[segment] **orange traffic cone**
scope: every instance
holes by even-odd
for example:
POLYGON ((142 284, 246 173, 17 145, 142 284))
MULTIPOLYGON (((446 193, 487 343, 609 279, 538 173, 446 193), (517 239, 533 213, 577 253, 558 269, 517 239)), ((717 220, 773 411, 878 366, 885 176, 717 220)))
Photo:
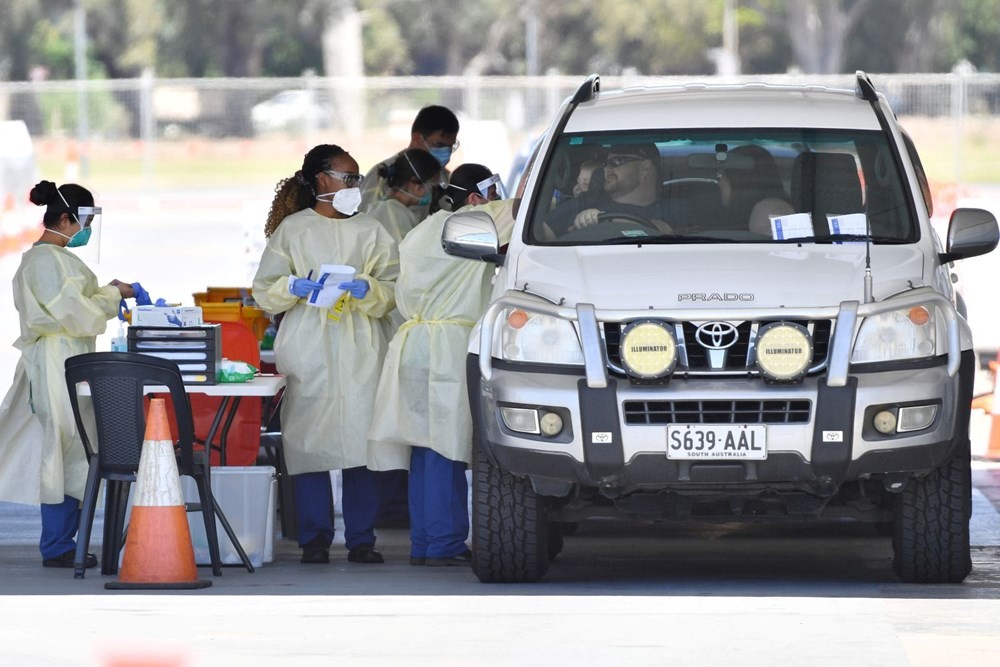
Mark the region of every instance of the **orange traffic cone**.
POLYGON ((164 398, 153 398, 150 403, 123 559, 118 581, 105 583, 105 589, 191 589, 211 586, 211 581, 198 579, 194 553, 166 411, 164 398))

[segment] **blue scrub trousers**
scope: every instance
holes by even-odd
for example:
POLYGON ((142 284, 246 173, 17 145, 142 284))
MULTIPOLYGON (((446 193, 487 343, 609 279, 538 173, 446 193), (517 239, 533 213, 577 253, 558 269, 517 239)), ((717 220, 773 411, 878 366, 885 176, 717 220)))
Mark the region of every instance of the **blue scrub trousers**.
POLYGON ((55 558, 76 548, 75 538, 79 525, 81 513, 81 500, 64 495, 64 502, 56 504, 41 504, 41 525, 40 551, 43 559, 55 558))
POLYGON ((450 460, 429 448, 412 447, 409 480, 409 498, 411 529, 411 558, 447 558, 464 553, 467 549, 465 541, 469 532, 468 497, 468 485, 465 472, 467 464, 450 460))
MULTIPOLYGON (((380 495, 377 474, 364 466, 342 470, 342 510, 345 527, 345 545, 348 550, 367 545, 374 546, 375 542, 374 526, 380 507, 380 495)), ((300 548, 320 536, 327 545, 332 543, 334 535, 334 503, 330 472, 310 472, 294 476, 295 497, 299 531, 298 541, 300 548)))

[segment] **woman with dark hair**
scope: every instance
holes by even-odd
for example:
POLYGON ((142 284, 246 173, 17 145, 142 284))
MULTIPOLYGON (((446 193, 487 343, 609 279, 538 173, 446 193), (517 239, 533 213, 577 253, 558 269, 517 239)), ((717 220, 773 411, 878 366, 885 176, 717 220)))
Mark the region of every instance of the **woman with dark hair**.
POLYGON ((366 212, 381 222, 397 242, 401 241, 426 215, 434 187, 439 183, 441 175, 441 164, 426 150, 410 148, 400 152, 392 163, 378 165, 379 178, 384 182, 380 191, 384 194, 366 212))
MULTIPOLYGON (((132 285, 115 280, 101 287, 93 273, 69 248, 85 246, 101 210, 95 206, 92 192, 79 185, 40 181, 29 193, 30 202, 47 208, 42 219, 44 229, 38 241, 24 253, 13 281, 14 303, 20 319, 20 335, 14 345, 21 351, 13 384, 0 410, 0 500, 41 504, 42 529, 40 547, 44 567, 72 568, 82 499, 89 466, 76 427, 65 379, 65 359, 95 350, 96 336, 104 333, 109 320, 117 315, 121 299, 134 297, 132 285)), ((92 554, 87 554, 85 567, 95 567, 98 559, 92 554)))
POLYGON ((384 558, 375 548, 374 526, 380 499, 374 473, 366 469, 366 437, 372 414, 374 394, 387 342, 377 321, 394 307, 393 285, 399 269, 396 242, 375 220, 364 214, 357 214, 362 178, 356 161, 338 145, 318 145, 306 154, 300 171, 278 183, 265 228, 268 241, 251 289, 256 302, 269 313, 283 315, 274 344, 277 370, 288 377, 281 412, 282 436, 288 471, 295 476, 296 506, 303 563, 327 563, 334 533, 332 488, 329 471, 343 469, 343 513, 349 562, 382 563, 384 558), (309 301, 323 286, 320 268, 327 263, 354 267, 355 279, 337 284, 344 293, 330 307, 320 307, 309 301))
MULTIPOLYGON (((410 564, 431 566, 468 565, 471 557, 465 542, 469 531, 468 492, 465 471, 472 458, 472 423, 466 391, 465 361, 470 332, 489 302, 495 265, 445 255, 441 243, 443 225, 452 212, 438 211, 416 227, 400 244, 400 274, 395 287, 397 307, 405 320, 391 341, 378 386, 375 415, 369 435, 369 467, 375 470, 409 469, 410 564)), ((481 164, 464 164, 453 171, 445 198, 454 211, 469 211, 478 206, 486 210, 497 224, 501 243, 508 242, 513 225, 512 200, 499 201, 499 177, 481 164)))

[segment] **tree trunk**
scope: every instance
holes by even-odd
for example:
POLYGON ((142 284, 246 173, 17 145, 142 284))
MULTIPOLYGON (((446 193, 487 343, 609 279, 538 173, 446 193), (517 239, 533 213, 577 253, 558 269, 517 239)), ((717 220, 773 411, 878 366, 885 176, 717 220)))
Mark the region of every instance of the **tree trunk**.
POLYGON ((330 92, 334 103, 335 115, 343 132, 351 139, 357 139, 363 134, 366 109, 365 91, 363 86, 364 70, 363 59, 362 20, 355 0, 326 0, 322 41, 324 67, 327 77, 336 77, 341 79, 330 92))
POLYGON ((852 4, 849 10, 844 10, 845 0, 789 0, 786 11, 789 35, 796 63, 803 72, 809 74, 821 74, 840 73, 843 63, 844 43, 848 34, 870 3, 870 0, 858 0, 852 4))

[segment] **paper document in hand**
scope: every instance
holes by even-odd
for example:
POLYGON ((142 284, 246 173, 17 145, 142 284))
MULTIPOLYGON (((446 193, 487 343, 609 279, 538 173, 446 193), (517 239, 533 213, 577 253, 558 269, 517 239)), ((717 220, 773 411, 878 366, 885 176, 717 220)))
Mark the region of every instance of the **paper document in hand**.
POLYGON ((324 264, 320 267, 319 280, 323 285, 323 289, 313 293, 308 300, 309 305, 322 308, 330 308, 346 292, 337 285, 354 279, 356 272, 355 268, 347 265, 324 264))

